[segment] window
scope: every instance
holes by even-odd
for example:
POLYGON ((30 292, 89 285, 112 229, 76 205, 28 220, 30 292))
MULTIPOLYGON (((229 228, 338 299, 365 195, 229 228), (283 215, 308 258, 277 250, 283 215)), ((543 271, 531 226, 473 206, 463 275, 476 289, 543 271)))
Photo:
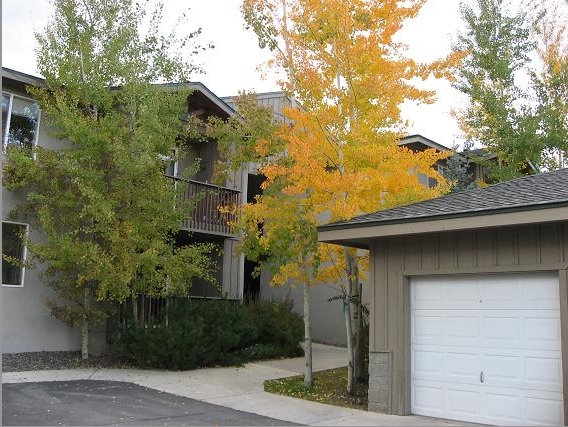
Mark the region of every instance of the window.
POLYGON ((19 287, 23 286, 24 272, 23 264, 26 258, 26 249, 21 238, 28 233, 28 225, 19 223, 7 222, 2 221, 2 286, 15 286, 19 287))
POLYGON ((2 129, 3 151, 9 145, 16 146, 22 148, 32 148, 37 141, 40 113, 39 105, 33 100, 6 93, 2 93, 2 129))

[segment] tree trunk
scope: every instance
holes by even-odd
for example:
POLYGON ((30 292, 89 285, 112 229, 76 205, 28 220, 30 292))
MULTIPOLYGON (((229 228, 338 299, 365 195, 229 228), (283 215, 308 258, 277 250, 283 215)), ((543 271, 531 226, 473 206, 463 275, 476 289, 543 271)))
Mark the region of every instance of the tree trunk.
POLYGON ((355 394, 354 358, 353 343, 353 337, 351 315, 351 305, 349 302, 351 295, 351 282, 349 279, 345 294, 345 298, 344 305, 345 309, 346 331, 347 344, 348 360, 348 369, 347 388, 347 392, 351 395, 355 394))
POLYGON ((351 303, 351 316, 353 340, 353 347, 354 377, 356 384, 361 377, 362 373, 362 363, 363 359, 361 349, 362 312, 361 305, 361 296, 357 255, 350 250, 349 251, 348 259, 349 267, 349 275, 351 295, 350 301, 351 303))
POLYGON ((135 325, 139 326, 138 319, 138 297, 133 295, 131 298, 132 302, 132 307, 133 321, 137 324, 135 325))
POLYGON ((306 371, 305 369, 304 384, 307 387, 313 387, 313 376, 312 353, 311 325, 310 310, 310 291, 309 289, 310 285, 308 280, 304 284, 303 294, 304 306, 304 315, 305 337, 304 345, 305 363, 306 371))
POLYGON ((90 289, 87 285, 84 289, 84 308, 81 327, 81 345, 82 359, 88 359, 89 355, 89 330, 88 311, 90 308, 90 289))

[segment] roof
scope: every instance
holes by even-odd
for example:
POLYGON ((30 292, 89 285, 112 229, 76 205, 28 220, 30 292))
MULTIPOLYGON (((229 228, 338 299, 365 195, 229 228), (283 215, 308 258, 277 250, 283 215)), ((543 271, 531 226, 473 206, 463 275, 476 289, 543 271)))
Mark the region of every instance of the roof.
MULTIPOLYGON (((376 227, 367 237, 384 235, 386 226, 396 225, 397 234, 409 234, 410 228, 403 225, 430 222, 429 226, 412 226, 412 232, 443 231, 451 228, 449 220, 462 219, 461 222, 452 221, 461 229, 507 224, 501 219, 495 223, 491 222, 495 215, 529 212, 544 210, 560 208, 549 220, 559 220, 568 219, 568 168, 560 170, 528 176, 482 188, 447 195, 437 198, 359 216, 350 220, 337 222, 318 227, 322 241, 337 241, 338 236, 327 238, 324 233, 339 230, 349 230, 376 227), (483 217, 479 222, 471 221, 471 217, 483 217), (382 232, 376 228, 384 227, 382 232), (489 221, 488 216, 494 216, 489 221), (469 218, 466 223, 463 218, 469 218)), ((537 222, 537 215, 516 215, 516 221, 537 222)), ((388 235, 394 235, 394 227, 388 235)))
MULTIPOLYGON (((160 85, 167 89, 187 89, 202 93, 207 98, 220 110, 230 116, 234 115, 235 113, 234 109, 224 101, 224 100, 217 96, 202 83, 200 82, 188 82, 186 83, 167 83, 160 85)), ((45 80, 40 77, 34 76, 11 69, 10 68, 2 67, 2 79, 6 78, 18 83, 38 86, 43 85, 45 80)))
POLYGON ((405 145, 410 146, 418 144, 425 146, 428 148, 432 148, 438 151, 447 151, 451 149, 428 138, 418 134, 415 134, 404 137, 399 140, 398 145, 401 146, 405 145))
POLYGON ((13 81, 18 83, 34 85, 38 86, 43 84, 44 80, 43 78, 31 75, 5 67, 2 67, 2 79, 6 78, 13 81))

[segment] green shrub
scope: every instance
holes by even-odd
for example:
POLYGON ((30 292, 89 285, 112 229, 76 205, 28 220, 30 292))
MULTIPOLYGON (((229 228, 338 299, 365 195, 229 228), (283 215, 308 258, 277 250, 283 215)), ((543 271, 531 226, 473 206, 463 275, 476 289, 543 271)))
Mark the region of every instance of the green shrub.
POLYGON ((167 308, 167 320, 160 324, 143 327, 131 319, 126 322, 126 327, 119 333, 114 347, 119 357, 139 367, 180 370, 220 365, 238 365, 250 360, 269 358, 297 356, 301 354, 300 341, 302 337, 302 321, 285 303, 257 302, 246 305, 237 302, 225 300, 203 300, 177 299, 170 302, 167 308))
POLYGON ((256 330, 256 334, 253 341, 248 343, 245 349, 245 353, 250 360, 257 360, 281 357, 292 357, 299 356, 303 354, 300 344, 304 337, 304 327, 302 318, 292 311, 292 302, 287 300, 285 301, 255 301, 245 305, 250 324, 255 325, 256 330))

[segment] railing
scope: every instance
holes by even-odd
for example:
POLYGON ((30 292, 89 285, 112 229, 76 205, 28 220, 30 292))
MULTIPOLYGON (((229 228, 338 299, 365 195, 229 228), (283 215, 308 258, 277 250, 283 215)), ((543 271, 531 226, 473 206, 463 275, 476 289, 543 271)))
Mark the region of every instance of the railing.
MULTIPOLYGON (((156 297, 151 297, 144 295, 139 295, 134 299, 131 298, 120 304, 116 302, 114 311, 107 319, 107 334, 106 332, 107 343, 113 344, 119 341, 121 337, 127 329, 135 324, 139 327, 145 329, 166 328, 170 326, 169 311, 176 308, 175 306, 200 303, 206 303, 216 301, 226 301, 230 303, 240 304, 240 299, 213 297, 170 297, 166 298, 156 297)), ((174 316, 174 321, 181 319, 174 316)))
POLYGON ((167 176, 179 182, 186 184, 182 197, 184 201, 188 200, 193 202, 192 210, 182 223, 182 227, 189 230, 199 231, 227 235, 234 235, 229 224, 237 219, 233 208, 239 205, 240 197, 240 191, 235 190, 206 183, 178 178, 179 177, 167 176))

